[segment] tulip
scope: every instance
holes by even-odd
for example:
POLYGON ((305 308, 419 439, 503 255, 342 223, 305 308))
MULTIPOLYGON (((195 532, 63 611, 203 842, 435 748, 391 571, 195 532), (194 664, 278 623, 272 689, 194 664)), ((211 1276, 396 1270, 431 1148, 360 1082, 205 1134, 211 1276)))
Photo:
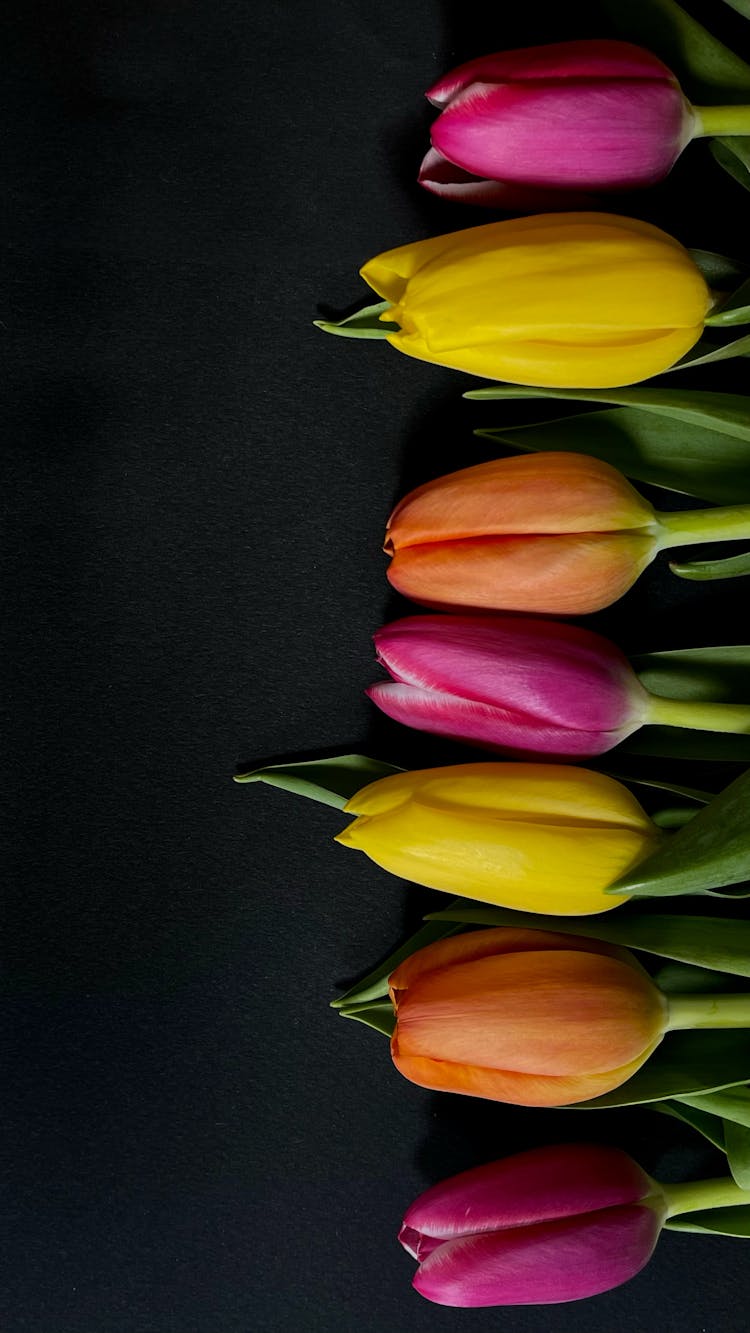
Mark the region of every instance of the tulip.
POLYGON ((436 609, 472 608, 577 615, 600 610, 623 596, 661 549, 716 540, 733 540, 750 537, 750 505, 660 514, 608 463, 586 455, 558 452, 513 456, 470 467, 425 484, 407 495, 394 510, 387 527, 385 550, 393 557, 387 574, 392 585, 406 597, 436 609))
POLYGON ((690 140, 705 135, 750 133, 750 107, 693 108, 685 98, 673 73, 653 54, 627 42, 594 39, 567 42, 493 54, 470 61, 441 78, 425 95, 441 112, 431 129, 432 148, 425 157, 419 176, 420 183, 435 194, 476 204, 514 208, 513 190, 519 188, 608 191, 650 186, 664 178, 690 140))
POLYGON ((336 837, 338 842, 361 851, 381 867, 401 877, 446 892, 505 907, 557 915, 593 914, 611 910, 627 900, 627 896, 604 891, 655 848, 662 835, 631 793, 621 783, 598 772, 553 764, 475 763, 393 774, 369 784, 352 797, 343 809, 357 818, 336 837))
MULTIPOLYGON (((633 383, 668 370, 699 340, 712 299, 703 277, 686 250, 662 230, 635 219, 597 213, 559 213, 503 221, 405 245, 371 259, 361 271, 362 278, 390 305, 378 317, 391 327, 381 332, 393 346, 413 357, 491 379, 549 387, 611 387, 633 383)), ((324 322, 326 331, 347 332, 324 322)))
POLYGON ((713 730, 750 731, 750 706, 660 699, 643 688, 627 659, 612 642, 586 629, 546 620, 509 617, 427 615, 401 619, 379 630, 374 637, 378 660, 393 677, 369 687, 366 694, 388 716, 411 727, 517 756, 570 758, 591 757, 608 751, 645 723, 654 722, 713 730))
POLYGON ((471 1307, 562 1303, 594 1296, 629 1281, 648 1263, 664 1223, 681 1213, 750 1203, 750 1194, 729 1178, 663 1185, 649 1177, 636 1162, 620 1149, 594 1144, 565 1144, 534 1149, 460 1173, 428 1189, 408 1208, 398 1237, 403 1247, 420 1264, 412 1284, 419 1293, 439 1305, 471 1307))
POLYGON ((629 951, 595 940, 539 930, 499 927, 452 936, 417 951, 400 964, 389 978, 389 991, 397 1019, 391 1040, 391 1056, 400 1073, 419 1086, 524 1106, 563 1106, 590 1100, 622 1085, 643 1065, 669 1031, 685 1028, 750 1027, 750 995, 663 995, 629 951))

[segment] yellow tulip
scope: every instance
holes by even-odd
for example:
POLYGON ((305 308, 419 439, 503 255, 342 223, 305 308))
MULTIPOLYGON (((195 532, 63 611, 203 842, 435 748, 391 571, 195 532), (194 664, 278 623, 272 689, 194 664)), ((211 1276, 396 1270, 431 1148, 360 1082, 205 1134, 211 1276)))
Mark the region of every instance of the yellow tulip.
POLYGON ((594 771, 560 765, 515 763, 476 763, 394 774, 366 786, 349 801, 344 811, 358 816, 335 840, 364 852, 381 867, 403 878, 456 895, 510 908, 557 915, 585 915, 611 910, 627 900, 627 896, 604 893, 621 875, 656 848, 660 833, 630 792, 617 781, 594 771))
POLYGON ((687 251, 665 232, 640 220, 598 213, 536 215, 473 228, 403 246, 375 257, 361 269, 362 278, 391 305, 379 318, 400 325, 386 340, 409 356, 492 379, 546 387, 613 387, 633 383, 668 370, 698 341, 711 306, 711 292, 687 251))

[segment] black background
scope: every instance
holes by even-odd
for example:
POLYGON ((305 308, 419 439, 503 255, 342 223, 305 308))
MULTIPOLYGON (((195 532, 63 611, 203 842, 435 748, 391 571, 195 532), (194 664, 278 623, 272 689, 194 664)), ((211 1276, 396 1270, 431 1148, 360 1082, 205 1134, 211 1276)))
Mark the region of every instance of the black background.
MULTIPOLYGON (((410 1290, 413 1263, 394 1242, 403 1209, 433 1180, 537 1142, 590 1137, 622 1144, 663 1179, 721 1171, 721 1160, 687 1130, 653 1113, 530 1112, 428 1093, 395 1074, 382 1037, 333 1015, 327 1001, 381 957, 438 897, 405 885, 332 842, 340 814, 270 788, 234 786, 235 767, 276 756, 351 748, 405 763, 441 762, 460 753, 378 719, 361 691, 374 677, 370 634, 405 608, 387 589, 380 543, 392 502, 415 482, 487 456, 471 427, 499 423, 498 410, 461 401, 468 378, 406 359, 382 344, 337 342, 311 327, 320 310, 341 312, 366 294, 356 270, 371 255, 410 239, 491 218, 432 200, 413 183, 430 121, 421 93, 443 70, 482 51, 600 32, 595 7, 351 0, 152 0, 142 3, 29 1, 4 7, 2 44, 3 202, 0 322, 5 580, 11 677, 6 706, 10 867, 2 933, 0 1193, 2 1333, 458 1333, 501 1329, 514 1333, 742 1333, 750 1284, 741 1241, 664 1234, 652 1262, 632 1284, 590 1302, 547 1309, 453 1311, 431 1306, 410 1290)), ((743 637, 738 585, 680 585, 659 566, 597 624, 632 651, 743 637)), ((695 145, 663 187, 622 203, 695 246, 742 254, 750 201, 695 145)), ((728 7, 711 5, 717 27, 747 55, 747 28, 728 7)), ((737 367, 702 377, 704 387, 742 386, 737 367)))

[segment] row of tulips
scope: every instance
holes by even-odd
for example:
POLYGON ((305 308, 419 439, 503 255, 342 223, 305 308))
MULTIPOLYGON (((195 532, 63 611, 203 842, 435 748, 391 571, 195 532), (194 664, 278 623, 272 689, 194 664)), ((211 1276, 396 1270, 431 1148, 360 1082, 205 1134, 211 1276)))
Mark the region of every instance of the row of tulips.
MULTIPOLYGON (((540 617, 588 615, 617 601, 663 549, 750 536, 750 505, 660 513, 610 464, 578 453, 558 452, 495 460, 428 482, 399 502, 387 525, 388 577, 395 590, 434 613, 400 619, 375 634, 377 658, 390 677, 368 689, 374 704, 400 723, 500 752, 511 760, 393 773, 354 790, 343 809, 355 817, 336 838, 400 877, 482 903, 558 918, 604 914, 628 901, 623 879, 669 840, 621 781, 570 763, 603 754, 647 723, 750 734, 750 705, 667 697, 648 691, 620 649, 591 630, 540 617)), ((692 138, 750 132, 750 107, 692 107, 670 70, 649 52, 622 41, 579 41, 489 56, 462 66, 436 83, 427 96, 440 109, 419 181, 437 195, 493 205, 574 209, 497 222, 389 250, 366 263, 361 275, 382 301, 326 330, 349 337, 382 338, 414 358, 518 385, 583 389, 631 384, 685 364, 706 328, 750 321, 750 307, 737 305, 728 313, 688 250, 648 222, 592 210, 589 193, 650 185, 664 177, 692 138)), ((661 989, 637 955, 607 940, 546 929, 542 922, 459 931, 409 953, 393 968, 371 1024, 390 1034, 393 1063, 404 1076, 422 1087, 530 1107, 578 1105, 624 1087, 676 1032, 750 1027, 749 992, 661 989)), ((750 1204, 750 1193, 731 1179, 660 1185, 617 1148, 565 1145, 538 1149, 475 1169, 432 1188, 407 1210, 399 1239, 419 1265, 414 1286, 432 1301, 457 1306, 562 1302, 596 1294, 628 1280, 646 1264, 662 1229, 685 1212, 750 1204)), ((362 1017, 367 1005, 340 1001, 346 1017, 362 1017)))

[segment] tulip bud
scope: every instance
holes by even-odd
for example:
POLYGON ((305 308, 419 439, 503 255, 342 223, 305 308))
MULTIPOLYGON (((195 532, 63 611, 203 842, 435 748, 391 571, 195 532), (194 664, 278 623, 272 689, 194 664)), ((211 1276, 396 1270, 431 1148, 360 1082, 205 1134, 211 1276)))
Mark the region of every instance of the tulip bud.
POLYGON ((371 686, 366 693, 387 715, 409 726, 519 756, 587 757, 604 753, 640 727, 648 718, 649 695, 616 645, 586 629, 550 621, 508 617, 426 615, 401 619, 379 630, 374 637, 378 659, 394 679, 371 686))
POLYGON ((557 765, 510 763, 476 763, 395 774, 370 783, 344 806, 356 819, 336 837, 338 842, 365 852, 376 864, 405 879, 461 896, 520 910, 561 915, 592 914, 611 910, 627 900, 627 895, 607 894, 604 890, 655 849, 662 835, 624 785, 596 771, 557 765))
POLYGON ((747 993, 670 995, 667 999, 629 951, 600 941, 539 930, 502 927, 471 932, 441 940, 413 953, 389 977, 389 991, 396 1019, 390 1050, 396 1067, 410 1081, 430 1089, 461 1093, 524 1106, 563 1106, 595 1098, 622 1085, 644 1064, 667 1032, 681 1029, 750 1028, 750 997, 747 993))
POLYGON ((432 148, 421 168, 419 182, 437 195, 461 181, 467 202, 497 204, 491 185, 607 191, 650 186, 665 177, 688 142, 701 130, 700 121, 682 93, 674 75, 651 53, 625 41, 581 40, 493 54, 470 61, 440 79, 427 93, 427 99, 441 110, 431 129, 432 148), (477 178, 472 185, 463 179, 466 171, 477 178))
POLYGON ((641 1067, 661 1041, 668 1026, 669 1013, 666 999, 628 951, 594 940, 536 930, 499 928, 469 932, 423 948, 403 962, 389 978, 389 987, 397 1018, 390 1049, 396 1068, 411 1081, 431 1089, 456 1092, 524 1106, 562 1106, 588 1100, 620 1086, 641 1067))
POLYGON ((676 545, 750 536, 750 506, 658 514, 610 464, 590 456, 559 452, 512 456, 467 468, 423 485, 406 496, 394 510, 387 527, 385 551, 393 556, 387 576, 397 590, 414 601, 440 609, 471 608, 576 615, 602 610, 623 595, 660 550, 676 545))
POLYGON ((598 213, 557 213, 503 221, 405 245, 371 259, 360 272, 365 281, 391 305, 379 318, 397 329, 382 333, 393 346, 413 357, 491 379, 549 387, 611 387, 633 383, 668 370, 699 340, 712 300, 703 277, 686 250, 662 230, 636 219, 598 213))
POLYGON ((402 1245, 420 1264, 412 1284, 427 1299, 445 1306, 470 1307, 561 1303, 594 1296, 628 1281, 648 1262, 670 1209, 665 1190, 620 1149, 597 1145, 571 1144, 536 1148, 465 1172, 431 1187, 408 1208, 398 1237, 402 1245))

